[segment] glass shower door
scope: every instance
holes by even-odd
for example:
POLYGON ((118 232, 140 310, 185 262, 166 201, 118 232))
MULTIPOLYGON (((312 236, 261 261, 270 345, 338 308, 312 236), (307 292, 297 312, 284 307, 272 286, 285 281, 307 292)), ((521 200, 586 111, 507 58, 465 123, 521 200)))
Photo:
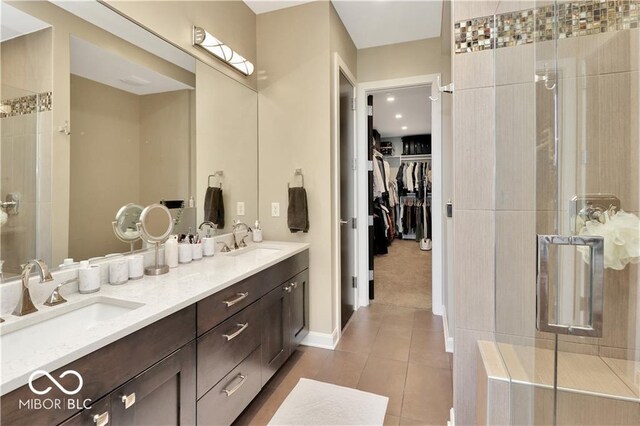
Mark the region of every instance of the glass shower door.
POLYGON ((640 424, 640 296, 638 267, 640 234, 639 204, 640 182, 640 114, 638 103, 640 96, 640 39, 638 1, 537 1, 533 9, 504 13, 499 6, 495 20, 499 44, 506 27, 509 31, 530 36, 529 42, 495 50, 496 157, 496 339, 510 379, 510 424, 640 424))
POLYGON ((1 97, 0 120, 1 135, 0 146, 0 255, 1 271, 5 279, 19 275, 21 271, 21 264, 36 257, 37 187, 38 121, 38 94, 3 84, 0 93, 1 97))

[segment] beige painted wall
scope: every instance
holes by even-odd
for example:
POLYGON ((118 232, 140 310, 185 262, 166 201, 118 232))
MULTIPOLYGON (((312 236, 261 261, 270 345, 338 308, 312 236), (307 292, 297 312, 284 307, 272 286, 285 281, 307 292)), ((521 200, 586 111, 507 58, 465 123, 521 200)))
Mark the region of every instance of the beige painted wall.
POLYGON ((131 202, 137 202, 140 198, 140 103, 139 96, 77 76, 71 75, 71 118, 74 128, 71 138, 71 143, 69 257, 80 260, 109 253, 126 251, 127 245, 117 240, 113 232, 111 223, 120 207, 131 202))
MULTIPOLYGON (((258 216, 258 95, 254 90, 242 85, 199 60, 197 64, 196 103, 196 188, 197 223, 201 223, 204 218, 204 197, 208 184, 208 176, 219 170, 223 171, 222 185, 225 209, 225 231, 231 231, 233 218, 252 226, 258 216), (245 202, 245 216, 237 216, 237 202, 245 202)), ((212 182, 219 183, 216 177, 212 182)))
POLYGON ((165 199, 188 199, 189 194, 190 122, 190 90, 184 90, 140 96, 80 77, 71 75, 71 118, 75 128, 71 136, 71 167, 69 256, 77 260, 128 250, 128 246, 115 238, 111 224, 117 211, 124 205, 132 202, 144 206, 165 199))
POLYGON ((330 31, 329 4, 325 2, 314 2, 257 16, 259 115, 259 166, 260 216, 263 225, 265 238, 291 241, 310 242, 310 327, 313 332, 332 333, 335 327, 332 320, 332 276, 331 180, 330 87, 330 31), (287 227, 287 183, 292 181, 295 168, 302 168, 308 197, 310 228, 308 233, 291 233, 287 227), (280 202, 281 217, 271 217, 271 202, 280 202))
POLYGON ((192 148, 191 133, 191 118, 192 112, 191 97, 195 95, 193 90, 181 90, 169 92, 139 96, 140 108, 140 195, 138 202, 144 206, 158 202, 163 199, 169 200, 182 199, 186 201, 192 193, 191 178, 189 171, 192 167, 190 153, 192 148))
POLYGON ((442 52, 440 37, 363 49, 358 50, 357 60, 358 68, 357 78, 360 83, 366 82, 437 73, 442 72, 448 65, 450 55, 442 52))
POLYGON ((202 27, 250 61, 255 65, 257 61, 256 38, 256 16, 242 0, 218 1, 129 1, 107 0, 108 4, 115 9, 206 63, 234 79, 254 89, 257 84, 256 72, 252 76, 246 77, 214 58, 204 50, 192 46, 192 29, 194 25, 202 27))

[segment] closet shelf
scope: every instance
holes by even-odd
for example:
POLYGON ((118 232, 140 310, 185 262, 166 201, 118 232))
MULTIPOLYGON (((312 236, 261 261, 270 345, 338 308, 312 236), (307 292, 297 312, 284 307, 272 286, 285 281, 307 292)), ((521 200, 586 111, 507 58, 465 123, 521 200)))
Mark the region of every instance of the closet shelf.
POLYGON ((414 160, 418 161, 423 160, 431 160, 431 154, 420 154, 416 155, 400 155, 382 156, 386 159, 398 159, 402 161, 403 160, 414 160))

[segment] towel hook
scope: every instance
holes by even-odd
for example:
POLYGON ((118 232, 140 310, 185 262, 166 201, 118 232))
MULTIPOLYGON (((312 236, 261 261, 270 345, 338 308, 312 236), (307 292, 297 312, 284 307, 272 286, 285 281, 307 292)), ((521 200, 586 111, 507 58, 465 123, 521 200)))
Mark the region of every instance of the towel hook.
POLYGON ((219 179, 219 188, 223 187, 222 186, 222 178, 224 174, 222 170, 218 170, 213 174, 208 176, 208 185, 209 187, 213 187, 213 185, 211 183, 211 179, 214 178, 218 177, 219 179))
MULTIPOLYGON (((301 168, 297 168, 299 169, 295 169, 294 176, 294 180, 296 176, 300 176, 301 178, 301 187, 305 188, 304 187, 304 176, 301 168)), ((290 182, 287 183, 289 189, 290 187, 291 189, 290 182)))
MULTIPOLYGON (((454 92, 454 84, 453 82, 447 85, 443 86, 441 86, 441 79, 439 75, 436 77, 437 81, 437 88, 440 93, 448 93, 453 94, 454 92)), ((440 100, 440 97, 437 97, 429 96, 429 99, 433 102, 440 100)))

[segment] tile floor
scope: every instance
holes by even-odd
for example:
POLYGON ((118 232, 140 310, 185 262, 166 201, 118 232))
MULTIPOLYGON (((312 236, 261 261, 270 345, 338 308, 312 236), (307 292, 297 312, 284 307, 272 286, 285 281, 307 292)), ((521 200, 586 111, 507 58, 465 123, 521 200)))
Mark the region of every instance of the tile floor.
POLYGON ((385 425, 446 425, 452 403, 452 355, 445 352, 441 317, 433 316, 430 311, 382 304, 373 304, 369 307, 360 309, 349 324, 335 351, 301 346, 265 387, 253 402, 237 420, 234 425, 266 425, 281 404, 300 378, 308 378, 388 396, 389 400, 385 425))

